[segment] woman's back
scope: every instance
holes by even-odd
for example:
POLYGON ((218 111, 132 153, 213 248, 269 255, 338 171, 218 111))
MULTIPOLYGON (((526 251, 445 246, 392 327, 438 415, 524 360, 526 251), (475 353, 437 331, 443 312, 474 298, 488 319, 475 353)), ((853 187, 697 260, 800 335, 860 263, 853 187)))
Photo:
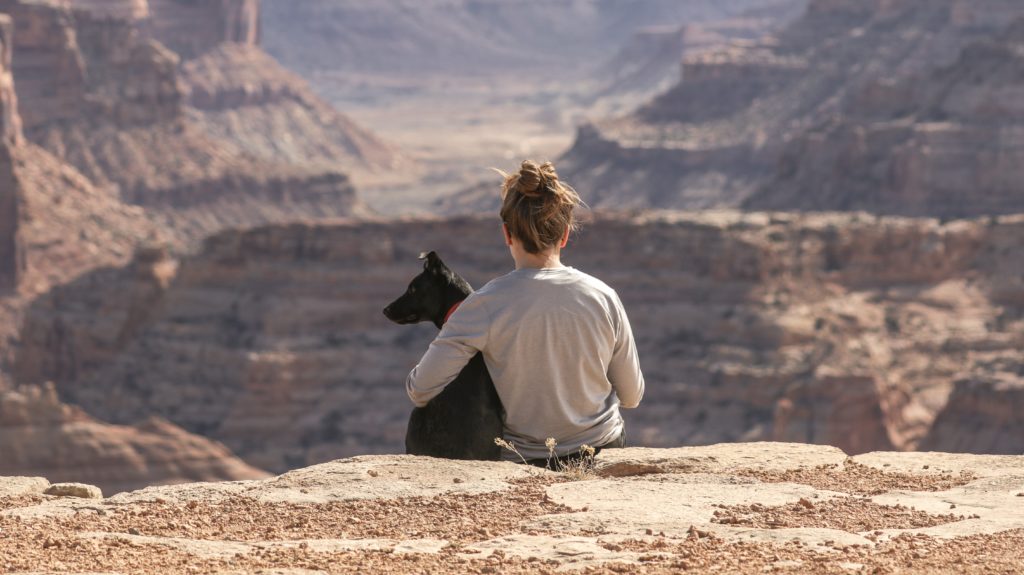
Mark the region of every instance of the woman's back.
POLYGON ((601 446, 621 436, 624 427, 618 409, 620 400, 626 407, 635 407, 642 396, 643 382, 625 313, 615 292, 600 280, 570 267, 547 269, 522 268, 496 279, 471 296, 451 318, 438 338, 462 338, 473 332, 481 337, 475 342, 482 353, 505 410, 505 435, 526 459, 547 457, 546 438, 557 438, 559 454, 576 452, 581 445, 601 446))

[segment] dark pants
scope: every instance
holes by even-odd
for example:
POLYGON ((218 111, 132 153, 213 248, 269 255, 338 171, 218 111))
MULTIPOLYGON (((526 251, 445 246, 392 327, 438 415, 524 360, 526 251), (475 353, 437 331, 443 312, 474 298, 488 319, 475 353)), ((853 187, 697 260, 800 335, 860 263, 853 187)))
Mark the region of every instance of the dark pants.
MULTIPOLYGON (((526 461, 529 464, 538 467, 556 470, 563 466, 577 462, 587 457, 581 453, 574 453, 566 455, 550 458, 531 459, 526 461)), ((594 457, 604 449, 621 448, 626 447, 625 436, 624 430, 617 438, 603 445, 594 447, 594 457)))

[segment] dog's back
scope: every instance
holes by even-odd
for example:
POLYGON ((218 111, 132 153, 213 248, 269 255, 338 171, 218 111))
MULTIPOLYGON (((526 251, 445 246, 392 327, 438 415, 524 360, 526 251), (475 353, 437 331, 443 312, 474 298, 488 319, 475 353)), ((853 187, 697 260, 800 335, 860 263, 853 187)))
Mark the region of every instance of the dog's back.
MULTIPOLYGON (((410 417, 406 437, 406 453, 411 454, 455 459, 500 460, 500 448, 494 441, 503 435, 502 406, 481 354, 477 353, 441 394, 431 400, 426 406, 414 409, 410 417)), ((384 309, 384 314, 399 325, 430 321, 440 328, 455 307, 473 291, 468 283, 445 266, 435 252, 420 256, 426 260, 423 272, 411 281, 408 291, 384 309)))
POLYGON ((503 427, 501 416, 501 404, 481 354, 477 353, 450 385, 440 394, 423 407, 414 409, 410 417, 406 437, 406 453, 456 459, 485 460, 500 460, 500 449, 493 439, 502 437, 503 427))

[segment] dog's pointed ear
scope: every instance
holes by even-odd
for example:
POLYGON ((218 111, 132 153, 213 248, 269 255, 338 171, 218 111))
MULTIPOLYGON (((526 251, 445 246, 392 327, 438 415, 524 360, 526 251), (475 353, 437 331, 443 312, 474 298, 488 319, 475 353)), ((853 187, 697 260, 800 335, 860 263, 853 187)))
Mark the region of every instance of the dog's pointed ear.
POLYGON ((421 259, 425 260, 424 265, 424 270, 439 273, 444 268, 444 264, 434 251, 419 254, 421 259))

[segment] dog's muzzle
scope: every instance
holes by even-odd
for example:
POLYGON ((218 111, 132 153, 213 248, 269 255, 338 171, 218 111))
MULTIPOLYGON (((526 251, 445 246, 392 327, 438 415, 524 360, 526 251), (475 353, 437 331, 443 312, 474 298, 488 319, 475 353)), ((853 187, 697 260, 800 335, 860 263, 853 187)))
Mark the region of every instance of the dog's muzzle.
POLYGON ((419 318, 418 314, 412 314, 402 317, 395 317, 394 312, 389 305, 388 307, 384 308, 383 313, 389 320, 400 325, 404 325, 418 322, 419 318))

